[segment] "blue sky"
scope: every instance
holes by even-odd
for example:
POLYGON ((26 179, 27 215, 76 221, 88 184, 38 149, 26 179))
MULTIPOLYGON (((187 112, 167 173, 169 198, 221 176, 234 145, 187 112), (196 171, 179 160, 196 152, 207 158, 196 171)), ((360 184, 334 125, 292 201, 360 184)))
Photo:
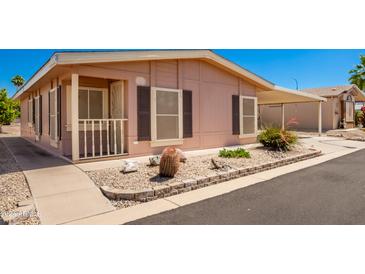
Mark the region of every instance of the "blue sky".
MULTIPOLYGON (((258 75, 278 85, 295 89, 296 85, 294 78, 298 80, 299 89, 314 87, 348 84, 348 71, 359 62, 359 54, 365 54, 365 50, 259 50, 230 50, 220 49, 214 51, 219 54, 258 75)), ((10 81, 14 75, 19 74, 23 76, 26 80, 30 78, 35 71, 40 68, 56 50, 48 49, 40 50, 0 50, 0 88, 7 88, 11 96, 15 90, 10 81)))

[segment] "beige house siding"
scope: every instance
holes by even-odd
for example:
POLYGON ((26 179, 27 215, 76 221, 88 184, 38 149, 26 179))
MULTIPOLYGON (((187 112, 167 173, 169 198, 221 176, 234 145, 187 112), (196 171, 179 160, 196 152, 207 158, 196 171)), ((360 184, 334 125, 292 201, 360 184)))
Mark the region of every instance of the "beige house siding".
MULTIPOLYGON (((235 75, 205 61, 185 59, 181 60, 148 61, 106 63, 63 66, 64 70, 68 72, 64 75, 56 74, 51 77, 55 87, 58 80, 62 87, 61 104, 61 113, 62 135, 59 147, 55 149, 49 145, 48 124, 48 92, 51 87, 51 79, 43 84, 36 90, 29 89, 35 94, 39 88, 43 98, 43 134, 39 143, 60 153, 67 156, 71 155, 71 132, 67 124, 67 105, 66 88, 71 84, 70 76, 72 72, 80 75, 79 86, 109 88, 110 81, 124 80, 125 90, 125 113, 128 120, 126 130, 126 146, 130 156, 144 155, 161 152, 162 147, 152 148, 149 141, 137 141, 137 100, 136 91, 138 85, 156 86, 163 88, 174 88, 192 90, 193 114, 193 137, 186 139, 180 147, 185 150, 190 150, 225 146, 243 143, 250 143, 255 142, 255 137, 241 139, 237 136, 232 134, 232 95, 239 95, 256 96, 256 87, 235 75)), ((21 121, 22 125, 21 134, 34 142, 35 138, 33 129, 28 126, 27 115, 22 115, 21 121)), ((27 108, 29 91, 21 97, 21 107, 22 113, 28 113, 27 108)))

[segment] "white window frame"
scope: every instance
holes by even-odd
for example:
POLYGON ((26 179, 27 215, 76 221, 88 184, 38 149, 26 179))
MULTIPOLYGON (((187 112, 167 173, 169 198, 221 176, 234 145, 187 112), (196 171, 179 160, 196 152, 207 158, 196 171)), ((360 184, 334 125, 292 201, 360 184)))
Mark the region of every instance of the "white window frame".
POLYGON ((155 87, 151 87, 151 146, 153 147, 173 145, 179 145, 183 144, 183 116, 182 93, 182 89, 175 89, 155 87), (156 97, 158 91, 173 92, 178 93, 178 115, 179 137, 176 139, 164 139, 158 140, 157 137, 157 102, 156 97))
MULTIPOLYGON (((102 118, 95 118, 95 120, 101 119, 105 119, 107 115, 107 108, 105 104, 105 100, 106 98, 105 93, 107 93, 108 89, 104 88, 85 87, 84 87, 79 87, 79 92, 80 94, 80 90, 87 90, 88 92, 88 118, 85 119, 91 119, 90 116, 90 91, 97 91, 102 92, 102 118)), ((79 119, 81 119, 80 117, 79 119)))
POLYGON ((257 136, 258 121, 257 120, 258 112, 257 97, 249 96, 242 96, 241 94, 239 102, 239 110, 240 134, 240 138, 255 137, 257 136), (243 131, 243 118, 244 116, 247 117, 254 117, 255 125, 254 123, 255 128, 254 133, 244 134, 243 131), (243 100, 245 99, 249 99, 254 100, 254 115, 247 115, 243 115, 243 100))
MULTIPOLYGON (((58 148, 58 145, 59 137, 57 133, 58 129, 57 109, 57 99, 58 101, 57 94, 57 87, 51 89, 48 96, 51 96, 51 93, 54 93, 54 102, 52 102, 49 98, 49 102, 50 104, 54 103, 54 115, 51 115, 51 113, 49 113, 49 119, 55 119, 54 126, 55 134, 54 132, 55 139, 52 139, 51 134, 51 128, 49 129, 50 133, 49 137, 50 139, 50 145, 54 147, 58 148)), ((51 121, 49 121, 49 126, 51 126, 51 121)), ((50 105, 49 108, 50 110, 50 105)))
MULTIPOLYGON (((80 93, 80 90, 94 90, 98 91, 103 92, 102 101, 103 99, 102 105, 103 103, 103 118, 101 119, 109 119, 108 114, 109 108, 108 101, 108 88, 104 88, 90 87, 80 86, 78 89, 80 93)), ((67 84, 66 89, 66 100, 67 118, 66 131, 72 131, 71 126, 71 86, 67 84)), ((91 131, 91 126, 89 123, 87 126, 87 131, 91 131)), ((83 131, 83 128, 79 128, 79 131, 83 131)), ((78 119, 80 119, 79 116, 78 119)), ((89 118, 89 113, 88 116, 89 118)))
POLYGON ((29 127, 33 127, 33 98, 29 98, 28 101, 28 125, 29 127))

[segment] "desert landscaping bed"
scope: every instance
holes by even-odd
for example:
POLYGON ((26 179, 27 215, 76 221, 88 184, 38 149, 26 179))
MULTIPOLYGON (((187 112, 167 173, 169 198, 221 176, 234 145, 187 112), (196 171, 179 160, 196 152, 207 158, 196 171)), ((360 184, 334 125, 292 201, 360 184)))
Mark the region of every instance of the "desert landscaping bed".
POLYGON ((0 216, 0 223, 6 223, 9 221, 10 224, 39 224, 40 221, 36 211, 32 205, 32 197, 25 177, 15 160, 1 139, 0 140, 0 216))
POLYGON ((173 195, 218 183, 239 177, 245 176, 284 165, 314 157, 319 156, 320 152, 315 150, 306 148, 300 145, 296 145, 293 149, 287 152, 273 151, 263 147, 248 149, 252 158, 223 158, 219 157, 215 154, 200 156, 188 157, 186 162, 181 164, 177 173, 174 178, 163 177, 159 176, 159 167, 146 164, 140 164, 138 171, 125 174, 121 172, 121 168, 114 168, 91 171, 87 171, 88 175, 117 208, 132 206, 139 203, 173 195), (213 168, 212 162, 212 158, 224 168, 217 169, 213 168))

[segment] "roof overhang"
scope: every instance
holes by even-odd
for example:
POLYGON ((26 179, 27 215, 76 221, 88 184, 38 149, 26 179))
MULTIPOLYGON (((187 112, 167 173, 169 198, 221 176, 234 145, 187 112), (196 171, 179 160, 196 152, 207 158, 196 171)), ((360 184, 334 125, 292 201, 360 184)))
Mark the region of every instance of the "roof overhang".
POLYGON ((89 64, 113 62, 144 61, 151 60, 185 59, 204 59, 216 63, 248 80, 252 81, 257 85, 264 89, 274 89, 275 85, 259 76, 222 57, 209 50, 151 50, 147 51, 120 51, 98 52, 65 52, 55 53, 16 93, 12 98, 16 99, 33 86, 38 81, 56 66, 61 65, 89 64))
POLYGON ((328 100, 323 97, 311 94, 306 92, 284 88, 279 86, 275 86, 273 90, 263 90, 257 92, 258 103, 259 105, 280 104, 300 103, 315 102, 324 102, 328 100))
POLYGON ((357 85, 353 85, 351 89, 350 90, 352 94, 355 98, 355 101, 358 102, 365 102, 365 93, 361 90, 359 89, 357 85))

